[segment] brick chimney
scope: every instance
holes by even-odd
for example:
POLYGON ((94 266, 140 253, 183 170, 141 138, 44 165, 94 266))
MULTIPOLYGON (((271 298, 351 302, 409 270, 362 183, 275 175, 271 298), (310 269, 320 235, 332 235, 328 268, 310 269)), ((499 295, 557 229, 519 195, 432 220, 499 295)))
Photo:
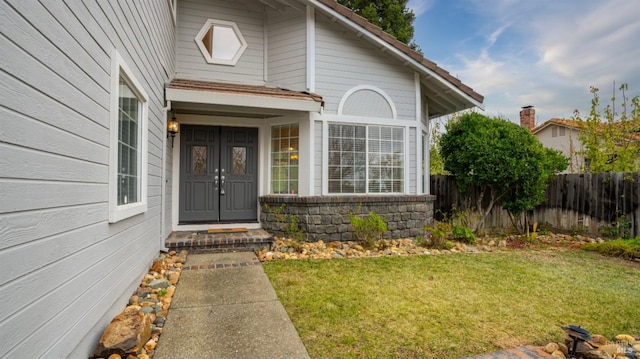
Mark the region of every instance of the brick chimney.
POLYGON ((525 128, 529 128, 527 129, 532 130, 535 128, 535 108, 532 106, 524 106, 526 107, 522 107, 522 109, 520 112, 520 125, 525 128))

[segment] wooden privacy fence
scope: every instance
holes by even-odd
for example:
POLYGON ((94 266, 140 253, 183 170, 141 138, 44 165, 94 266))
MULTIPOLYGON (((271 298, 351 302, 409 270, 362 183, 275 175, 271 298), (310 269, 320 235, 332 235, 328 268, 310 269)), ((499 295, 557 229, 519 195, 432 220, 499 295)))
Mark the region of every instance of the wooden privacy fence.
MULTIPOLYGON (((602 231, 618 223, 623 227, 620 231, 620 235, 624 234, 623 230, 627 230, 631 237, 640 235, 640 173, 600 173, 598 174, 568 174, 558 175, 550 180, 546 193, 546 201, 527 214, 530 222, 547 223, 555 229, 588 233, 592 235, 599 235, 599 229, 602 231)), ((477 189, 472 189, 470 203, 460 194, 453 176, 431 176, 431 193, 436 196, 434 207, 435 220, 443 219, 443 214, 451 214, 452 209, 465 210, 470 208, 469 203, 473 206, 479 193, 477 189)), ((501 229, 514 227, 506 211, 497 206, 490 213, 485 220, 485 229, 501 229)))

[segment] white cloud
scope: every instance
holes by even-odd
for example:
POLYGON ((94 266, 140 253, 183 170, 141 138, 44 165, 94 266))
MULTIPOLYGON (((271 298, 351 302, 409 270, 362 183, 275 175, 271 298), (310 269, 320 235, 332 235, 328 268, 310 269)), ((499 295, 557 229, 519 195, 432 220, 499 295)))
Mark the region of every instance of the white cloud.
POLYGON ((609 98, 613 81, 629 83, 632 97, 640 92, 640 22, 636 19, 640 11, 640 0, 610 0, 606 1, 586 0, 578 2, 570 0, 541 0, 537 1, 499 0, 488 6, 486 1, 473 2, 470 10, 478 16, 483 27, 475 35, 485 38, 487 42, 465 49, 465 53, 456 55, 457 63, 443 65, 463 81, 485 96, 485 107, 489 116, 502 115, 517 123, 520 106, 535 105, 540 122, 553 117, 570 117, 576 108, 583 113, 588 112, 590 99, 589 86, 593 85, 608 90, 601 93, 603 98, 609 98))
POLYGON ((473 84, 474 89, 486 96, 496 93, 509 91, 518 81, 517 76, 513 76, 513 70, 509 63, 491 58, 485 49, 478 58, 468 58, 460 56, 463 67, 455 72, 464 83, 473 84))
POLYGON ((574 13, 572 17, 551 16, 534 24, 536 31, 535 45, 540 54, 540 63, 549 66, 554 73, 577 85, 593 84, 601 82, 640 80, 640 68, 637 63, 640 56, 640 22, 637 17, 640 12, 640 1, 611 0, 604 2, 598 2, 596 6, 573 8, 574 13))

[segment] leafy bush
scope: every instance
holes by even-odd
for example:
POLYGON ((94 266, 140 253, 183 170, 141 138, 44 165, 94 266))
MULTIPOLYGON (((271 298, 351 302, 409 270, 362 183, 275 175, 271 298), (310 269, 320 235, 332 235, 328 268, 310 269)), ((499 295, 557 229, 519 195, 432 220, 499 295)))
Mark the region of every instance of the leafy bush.
POLYGON ((537 227, 538 231, 537 232, 541 235, 549 235, 553 226, 548 222, 547 221, 543 221, 539 223, 537 227))
POLYGON ((364 217, 352 216, 350 220, 354 234, 358 241, 362 243, 363 247, 369 248, 373 248, 376 241, 380 239, 387 230, 387 226, 383 219, 373 212, 370 212, 370 214, 364 217))
POLYGON ((464 226, 453 226, 452 228, 451 235, 453 239, 470 244, 474 244, 476 242, 476 238, 473 232, 468 228, 464 226))
POLYGON ((617 238, 619 237, 624 238, 630 238, 630 231, 632 223, 625 215, 621 215, 614 222, 609 225, 602 225, 598 226, 598 230, 602 236, 617 238))
POLYGON ((582 249, 590 251, 595 251, 604 255, 632 259, 640 258, 640 236, 633 239, 620 239, 598 243, 590 243, 583 246, 582 249))
MULTIPOLYGON (((275 221, 280 224, 280 230, 284 231, 284 235, 291 243, 292 247, 297 250, 298 250, 301 244, 306 241, 305 230, 300 224, 300 220, 298 216, 287 213, 283 213, 285 209, 285 204, 283 204, 272 211, 275 217, 275 221)), ((265 210, 269 210, 271 208, 266 204, 264 204, 265 210)))
POLYGON ((427 225, 424 227, 425 231, 432 233, 428 242, 429 246, 436 248, 443 248, 446 240, 450 233, 452 229, 451 225, 445 222, 436 221, 436 223, 432 226, 427 225))

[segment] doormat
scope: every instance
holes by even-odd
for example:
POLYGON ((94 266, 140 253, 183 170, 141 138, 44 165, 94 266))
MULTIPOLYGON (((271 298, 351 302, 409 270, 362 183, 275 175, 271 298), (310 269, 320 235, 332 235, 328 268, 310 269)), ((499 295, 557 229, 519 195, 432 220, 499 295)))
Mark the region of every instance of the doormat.
POLYGON ((207 233, 237 233, 248 232, 248 228, 211 228, 207 230, 207 233))

